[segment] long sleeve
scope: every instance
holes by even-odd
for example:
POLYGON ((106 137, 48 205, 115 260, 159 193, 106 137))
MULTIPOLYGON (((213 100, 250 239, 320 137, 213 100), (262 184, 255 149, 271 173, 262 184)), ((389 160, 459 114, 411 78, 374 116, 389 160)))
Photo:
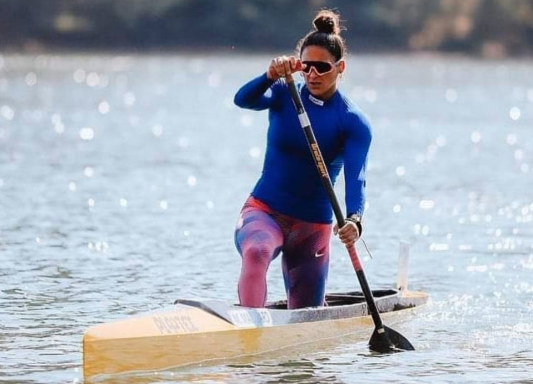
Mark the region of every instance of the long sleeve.
POLYGON ((234 102, 238 107, 254 110, 264 110, 271 107, 274 99, 270 88, 274 83, 274 81, 270 80, 265 73, 253 79, 241 87, 237 92, 234 98, 234 102))
POLYGON ((372 138, 372 134, 370 126, 363 116, 359 115, 350 118, 348 123, 350 126, 347 130, 344 158, 345 196, 347 211, 347 215, 357 214, 361 216, 363 215, 365 203, 366 173, 367 158, 372 138))

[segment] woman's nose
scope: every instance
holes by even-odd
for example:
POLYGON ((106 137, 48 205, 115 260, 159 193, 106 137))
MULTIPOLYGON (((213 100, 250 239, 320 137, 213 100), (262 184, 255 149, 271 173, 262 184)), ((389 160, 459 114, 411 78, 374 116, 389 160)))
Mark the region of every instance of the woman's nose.
POLYGON ((318 77, 319 75, 315 68, 313 67, 312 67, 308 75, 308 77, 318 77))

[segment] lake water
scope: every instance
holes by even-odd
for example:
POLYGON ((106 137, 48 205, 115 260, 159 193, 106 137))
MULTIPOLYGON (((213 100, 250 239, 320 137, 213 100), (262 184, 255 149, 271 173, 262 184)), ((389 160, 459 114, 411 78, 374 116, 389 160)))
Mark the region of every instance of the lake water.
MULTIPOLYGON (((82 383, 81 344, 83 330, 92 325, 169 305, 175 298, 196 295, 235 301, 240 262, 233 245, 233 229, 240 208, 261 170, 267 114, 241 110, 232 105, 233 94, 245 81, 265 70, 271 56, 233 52, 222 55, 134 55, 90 54, 26 55, 4 54, 0 60, 0 383, 82 383)), ((532 60, 485 61, 458 57, 424 56, 351 56, 341 86, 370 117, 375 132, 368 172, 368 199, 364 237, 373 258, 359 245, 369 283, 374 288, 395 286, 399 241, 410 242, 409 287, 431 293, 432 303, 416 317, 395 327, 416 346, 415 352, 373 357, 363 343, 341 343, 323 348, 319 345, 300 355, 281 356, 242 365, 224 365, 147 374, 134 383, 533 383, 533 72, 532 60)), ((360 288, 344 248, 334 238, 328 291, 356 290, 360 288)), ((269 299, 284 298, 279 262, 273 264, 269 277, 269 299)), ((336 190, 342 202, 342 180, 336 190)))

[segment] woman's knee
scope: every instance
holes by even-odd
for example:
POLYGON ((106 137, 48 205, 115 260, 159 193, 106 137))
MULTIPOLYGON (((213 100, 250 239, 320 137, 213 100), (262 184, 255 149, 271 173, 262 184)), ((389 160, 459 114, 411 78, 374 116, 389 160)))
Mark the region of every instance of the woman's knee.
POLYGON ((242 252, 242 256, 245 262, 256 264, 264 264, 268 265, 272 259, 276 258, 276 253, 279 253, 278 248, 267 243, 254 243, 243 246, 242 252))

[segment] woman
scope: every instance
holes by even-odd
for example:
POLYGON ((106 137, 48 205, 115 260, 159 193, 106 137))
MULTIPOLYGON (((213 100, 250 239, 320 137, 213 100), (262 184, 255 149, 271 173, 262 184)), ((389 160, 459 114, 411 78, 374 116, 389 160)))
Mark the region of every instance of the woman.
POLYGON ((235 244, 242 258, 242 267, 238 285, 240 304, 249 307, 264 307, 267 295, 266 273, 271 262, 282 252, 282 266, 289 309, 323 305, 329 262, 329 245, 332 228, 332 207, 317 171, 295 109, 284 76, 301 71, 306 83, 297 85, 333 183, 343 167, 346 187, 345 195, 348 214, 345 225, 339 230, 336 225, 333 229, 345 245, 350 246, 360 237, 362 229, 361 222, 364 206, 365 170, 371 138, 371 130, 365 118, 357 108, 337 87, 337 81, 345 69, 345 44, 340 35, 339 16, 330 10, 319 11, 313 22, 315 27, 297 45, 298 57, 278 57, 272 60, 266 72, 243 86, 235 95, 235 104, 243 108, 258 110, 269 109, 269 125, 265 157, 262 174, 242 209, 235 233, 235 244))

